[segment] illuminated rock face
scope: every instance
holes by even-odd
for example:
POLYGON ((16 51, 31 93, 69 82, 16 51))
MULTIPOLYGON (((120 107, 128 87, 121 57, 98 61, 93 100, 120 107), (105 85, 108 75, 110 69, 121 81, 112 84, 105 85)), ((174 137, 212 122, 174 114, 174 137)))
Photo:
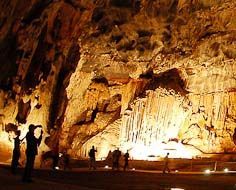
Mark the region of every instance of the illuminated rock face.
POLYGON ((33 1, 29 2, 12 0, 2 0, 0 4, 0 57, 2 61, 0 72, 5 74, 0 76, 0 151, 4 153, 4 162, 9 158, 13 143, 7 138, 12 135, 17 128, 22 130, 22 138, 26 134, 29 124, 41 124, 44 128, 44 138, 43 143, 40 147, 40 152, 55 148, 58 140, 61 152, 65 150, 74 158, 87 157, 88 151, 92 145, 98 148, 97 157, 102 158, 107 157, 108 151, 120 147, 123 151, 130 150, 131 157, 138 159, 145 159, 149 156, 163 156, 168 151, 172 157, 190 157, 198 155, 208 156, 208 153, 218 153, 235 152, 236 135, 235 131, 236 123, 236 44, 235 40, 236 22, 236 3, 232 0, 193 1, 181 0, 177 1, 173 0, 129 0, 125 1, 115 0, 87 1, 33 1))
MULTIPOLYGON (((131 110, 127 110, 122 119, 120 143, 124 151, 128 148, 137 157, 144 159, 149 155, 159 155, 164 156, 167 152, 171 152, 173 157, 190 157, 209 153, 228 152, 233 152, 235 148, 232 137, 234 133, 235 123, 235 93, 232 87, 236 85, 234 81, 228 89, 229 82, 226 86, 219 90, 213 80, 207 79, 213 83, 201 83, 205 88, 201 87, 203 92, 199 91, 195 92, 190 92, 186 91, 184 95, 179 92, 162 87, 155 90, 147 91, 145 98, 138 98, 131 107, 131 110), (230 113, 227 111, 230 109, 230 113)), ((215 80, 219 77, 228 80, 234 76, 224 76, 218 75, 215 80)), ((199 72, 194 80, 199 80, 198 75, 202 75, 199 72)), ((188 85, 188 76, 185 80, 188 85)), ((229 65, 230 70, 233 65, 229 65)), ((196 85, 202 86, 197 83, 196 85)))

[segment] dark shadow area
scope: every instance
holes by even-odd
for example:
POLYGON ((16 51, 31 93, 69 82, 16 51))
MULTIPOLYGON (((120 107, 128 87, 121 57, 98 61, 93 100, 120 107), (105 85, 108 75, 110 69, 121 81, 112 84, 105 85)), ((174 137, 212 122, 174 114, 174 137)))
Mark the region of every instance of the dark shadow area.
POLYGON ((28 116, 31 108, 30 101, 30 99, 28 102, 24 103, 23 100, 20 100, 18 104, 18 112, 16 118, 16 119, 18 122, 23 124, 26 123, 27 119, 28 116))
POLYGON ((47 28, 45 27, 42 31, 42 32, 39 38, 39 43, 36 50, 31 62, 25 78, 23 82, 23 86, 25 91, 26 91, 31 88, 35 88, 40 82, 41 79, 46 80, 48 76, 51 69, 51 63, 47 61, 46 60, 46 55, 49 49, 50 49, 50 45, 44 41, 45 36, 46 34, 47 28))
POLYGON ((122 0, 111 0, 110 2, 111 6, 120 7, 126 7, 131 8, 132 6, 132 0, 124 0, 126 1, 122 0))
POLYGON ((55 86, 55 91, 53 94, 52 102, 50 106, 50 111, 48 129, 52 128, 56 127, 54 126, 60 127, 63 121, 65 110, 67 106, 68 101, 66 93, 66 87, 68 86, 70 77, 71 75, 75 70, 79 61, 80 57, 80 48, 78 44, 74 42, 71 46, 69 50, 68 56, 63 64, 58 76, 57 81, 56 88, 55 86))
POLYGON ((8 35, 8 37, 2 41, 0 43, 0 74, 1 72, 0 79, 0 89, 7 90, 11 90, 12 88, 12 81, 17 72, 18 66, 16 63, 17 54, 16 47, 17 46, 16 41, 16 37, 12 35, 8 35))
MULTIPOLYGON (((158 75, 153 75, 150 83, 147 88, 147 89, 154 90, 159 87, 165 88, 165 89, 169 90, 173 90, 177 93, 180 93, 181 95, 185 95, 189 92, 185 90, 185 83, 183 79, 182 79, 178 70, 179 69, 174 68, 158 75)), ((149 78, 152 74, 151 72, 144 76, 149 78)))
POLYGON ((33 20, 38 18, 40 17, 42 13, 49 4, 53 2, 53 0, 42 0, 44 1, 39 1, 36 3, 35 4, 25 17, 23 18, 22 22, 25 24, 30 24, 33 20))

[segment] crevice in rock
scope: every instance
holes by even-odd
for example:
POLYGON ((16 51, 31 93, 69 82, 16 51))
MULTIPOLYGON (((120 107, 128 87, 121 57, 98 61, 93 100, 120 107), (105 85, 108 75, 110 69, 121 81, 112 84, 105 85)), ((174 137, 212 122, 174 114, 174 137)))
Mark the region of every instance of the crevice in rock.
POLYGON ((50 46, 45 40, 44 41, 47 29, 46 26, 42 31, 42 32, 39 38, 39 43, 34 54, 27 73, 25 78, 23 81, 23 88, 25 91, 31 88, 32 89, 33 89, 39 84, 41 79, 46 80, 48 76, 51 69, 51 63, 46 60, 46 55, 49 49, 50 49, 50 46))
POLYGON ((34 5, 28 13, 22 20, 23 23, 25 24, 29 24, 35 19, 39 18, 44 10, 46 9, 44 8, 47 8, 49 4, 53 2, 53 0, 42 0, 44 1, 39 1, 35 4, 34 5))
POLYGON ((24 103, 23 100, 20 100, 18 104, 18 114, 17 112, 16 120, 20 123, 25 124, 27 120, 27 118, 31 109, 31 104, 30 106, 31 101, 29 100, 28 102, 24 103))
POLYGON ((101 76, 100 76, 93 78, 92 81, 98 83, 104 83, 102 84, 108 85, 108 81, 105 77, 101 76))
POLYGON ((236 129, 235 127, 234 132, 232 138, 235 145, 236 145, 236 129))
POLYGON ((132 8, 132 0, 125 0, 127 1, 119 0, 110 0, 111 7, 112 6, 117 7, 121 7, 132 8))
POLYGON ((94 22, 98 22, 104 17, 105 13, 103 8, 99 7, 98 7, 94 9, 92 17, 92 21, 94 22))
POLYGON ((18 126, 12 123, 9 123, 5 125, 5 131, 8 132, 15 131, 13 132, 17 131, 18 127, 18 126))
POLYGON ((80 58, 80 49, 78 44, 73 42, 68 53, 68 55, 59 73, 57 82, 54 93, 53 94, 52 102, 50 106, 49 122, 48 127, 49 129, 61 126, 63 122, 64 116, 65 111, 67 106, 68 100, 66 93, 66 87, 68 86, 70 77, 76 68, 77 65, 80 58))
POLYGON ((55 40, 60 40, 60 30, 62 26, 61 17, 60 19, 61 13, 58 13, 57 16, 54 21, 53 26, 53 31, 51 33, 52 38, 55 40))
POLYGON ((16 41, 16 37, 10 34, 7 37, 7 38, 0 42, 0 58, 1 62, 0 67, 0 74, 1 72, 0 79, 0 88, 4 90, 11 90, 12 88, 12 81, 14 76, 16 76, 18 66, 16 63, 17 53, 16 48, 17 46, 16 41))
POLYGON ((4 18, 0 18, 0 29, 3 27, 7 20, 7 17, 2 17, 4 18))
POLYGON ((91 122, 94 122, 95 119, 97 114, 99 111, 98 112, 98 107, 97 107, 92 111, 91 118, 91 122))
POLYGON ((81 7, 80 2, 76 0, 65 0, 63 1, 76 9, 80 9, 80 10, 85 8, 81 7))
POLYGON ((97 30, 93 32, 91 36, 93 37, 97 37, 100 35, 111 32, 114 28, 115 25, 116 27, 126 23, 130 18, 131 17, 131 13, 127 9, 116 7, 112 7, 106 8, 102 7, 98 7, 96 8, 95 8, 93 13, 92 16, 92 23, 97 25, 96 29, 97 30))
POLYGON ((167 90, 171 90, 171 89, 175 91, 176 93, 180 93, 181 95, 185 95, 188 93, 185 89, 185 83, 183 79, 181 77, 178 70, 174 68, 158 75, 153 75, 153 77, 148 86, 147 89, 154 90, 159 87, 166 88, 167 90))

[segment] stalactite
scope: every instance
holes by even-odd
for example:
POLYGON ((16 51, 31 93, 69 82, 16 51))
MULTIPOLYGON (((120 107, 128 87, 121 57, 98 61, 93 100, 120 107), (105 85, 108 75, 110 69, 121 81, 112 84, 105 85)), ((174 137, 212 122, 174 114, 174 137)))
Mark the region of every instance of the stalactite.
POLYGON ((123 151, 130 150, 131 157, 145 159, 150 155, 162 156, 169 150, 176 156, 189 156, 204 153, 222 153, 235 151, 235 145, 232 139, 236 121, 236 63, 235 26, 236 2, 232 0, 197 1, 179 0, 144 0, 54 1, 50 0, 40 1, 31 1, 28 5, 26 0, 1 0, 0 5, 0 63, 0 113, 2 130, 0 130, 0 151, 10 155, 10 149, 12 145, 8 138, 9 133, 4 130, 5 125, 18 122, 18 127, 24 135, 28 129, 28 125, 32 123, 43 125, 45 136, 51 136, 50 143, 45 144, 43 140, 39 152, 51 148, 46 145, 53 144, 54 138, 59 138, 60 150, 68 150, 75 158, 86 157, 91 145, 97 143, 99 148, 99 157, 104 157, 108 150, 120 146, 123 151), (26 107, 19 104, 20 99, 28 103, 26 107), (57 130, 57 136, 53 138, 55 133, 49 129, 57 130))
POLYGON ((144 146, 145 147, 150 147, 163 142, 167 143, 173 139, 178 138, 178 131, 182 123, 182 118, 187 116, 184 111, 180 106, 183 100, 180 96, 168 96, 169 92, 163 89, 158 89, 155 91, 147 91, 147 98, 137 99, 131 107, 132 111, 127 112, 125 116, 123 116, 121 128, 121 137, 120 139, 121 143, 121 147, 125 148, 130 147, 131 150, 135 148, 135 144, 144 146), (130 122, 125 122, 128 120, 130 122), (181 119, 177 119, 180 117, 181 119))

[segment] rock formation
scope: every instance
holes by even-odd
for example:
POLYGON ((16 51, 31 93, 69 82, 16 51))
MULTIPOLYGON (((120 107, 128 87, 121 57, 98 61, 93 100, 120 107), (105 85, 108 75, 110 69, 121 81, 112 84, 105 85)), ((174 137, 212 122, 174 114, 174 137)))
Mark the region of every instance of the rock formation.
POLYGON ((7 161, 11 153, 12 145, 12 136, 17 129, 22 130, 22 138, 26 134, 29 124, 39 124, 43 126, 44 134, 43 144, 39 151, 46 151, 53 148, 58 140, 60 151, 66 151, 74 158, 86 158, 88 151, 92 145, 98 148, 97 157, 106 158, 108 151, 120 147, 124 152, 128 149, 133 159, 146 159, 150 156, 162 156, 168 151, 172 157, 210 156, 215 153, 220 154, 235 153, 236 137, 236 37, 236 2, 232 0, 114 0, 33 0, 29 1, 15 0, 1 0, 0 5, 0 73, 0 152, 4 154, 3 161, 7 161))

